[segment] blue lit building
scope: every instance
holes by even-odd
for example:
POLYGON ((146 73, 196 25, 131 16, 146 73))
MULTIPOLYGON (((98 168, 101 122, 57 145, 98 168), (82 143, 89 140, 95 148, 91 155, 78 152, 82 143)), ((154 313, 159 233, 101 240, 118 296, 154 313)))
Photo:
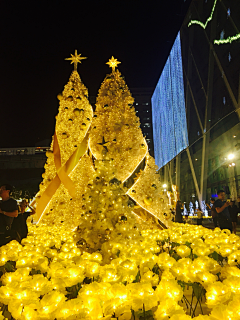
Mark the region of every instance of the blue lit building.
POLYGON ((160 77, 152 97, 152 106, 154 149, 155 157, 163 179, 170 184, 177 184, 180 192, 180 199, 186 203, 205 200, 209 201, 210 197, 215 196, 218 189, 223 189, 229 198, 236 199, 240 194, 240 66, 239 58, 240 54, 239 38, 240 22, 240 2, 233 0, 223 0, 219 1, 211 0, 195 0, 192 1, 160 77), (233 154, 233 159, 228 158, 229 154, 233 154))
POLYGON ((157 165, 161 168, 178 155, 183 150, 188 146, 188 138, 186 116, 185 107, 184 88, 183 77, 182 60, 180 36, 180 32, 179 32, 174 43, 167 61, 165 65, 159 80, 152 97, 152 113, 153 135, 155 150, 155 160, 157 165))

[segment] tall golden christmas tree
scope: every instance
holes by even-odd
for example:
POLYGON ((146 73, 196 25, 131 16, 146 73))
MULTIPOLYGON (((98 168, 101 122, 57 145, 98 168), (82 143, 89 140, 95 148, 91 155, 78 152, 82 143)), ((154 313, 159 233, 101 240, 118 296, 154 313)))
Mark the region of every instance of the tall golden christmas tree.
POLYGON ((99 90, 94 118, 92 123, 89 140, 89 147, 91 152, 96 159, 100 160, 104 157, 114 160, 116 178, 125 183, 126 187, 129 189, 127 193, 132 199, 136 205, 133 211, 146 221, 154 219, 163 226, 171 226, 171 216, 168 197, 163 191, 159 174, 156 173, 157 167, 153 158, 149 155, 147 144, 140 128, 140 122, 137 116, 133 105, 134 101, 122 75, 116 68, 119 63, 113 56, 107 64, 112 68, 112 73, 106 76, 99 90), (134 182, 134 189, 132 186, 134 182))
POLYGON ((146 142, 141 131, 139 118, 137 117, 133 106, 134 100, 125 82, 124 78, 118 70, 114 70, 119 62, 112 57, 108 63, 112 68, 112 73, 106 76, 99 90, 97 99, 95 115, 93 121, 90 134, 89 146, 93 156, 97 159, 101 159, 107 147, 109 157, 115 160, 116 170, 116 178, 123 182, 129 177, 130 177, 136 168, 146 155, 148 150, 146 142))
POLYGON ((77 71, 77 65, 84 58, 75 51, 75 55, 67 59, 74 63, 74 70, 71 75, 68 83, 66 84, 62 93, 58 95, 59 103, 59 112, 56 118, 55 132, 52 141, 50 151, 47 152, 47 161, 45 165, 45 171, 38 195, 36 199, 37 203, 37 215, 38 221, 50 224, 58 224, 63 223, 68 224, 71 228, 76 227, 79 223, 82 195, 93 170, 92 162, 90 158, 87 154, 88 146, 88 131, 91 125, 93 115, 93 111, 88 99, 88 91, 82 82, 77 71))

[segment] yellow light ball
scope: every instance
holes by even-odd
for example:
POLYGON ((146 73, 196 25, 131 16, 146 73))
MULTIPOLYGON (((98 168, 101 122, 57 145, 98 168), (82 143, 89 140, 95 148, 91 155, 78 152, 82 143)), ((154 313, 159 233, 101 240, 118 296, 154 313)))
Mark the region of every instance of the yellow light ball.
POLYGON ((68 137, 67 133, 62 133, 62 138, 64 139, 68 138, 68 137))
POLYGON ((80 109, 79 108, 75 108, 73 112, 75 116, 79 116, 80 114, 80 109))
POLYGON ((62 94, 58 94, 57 97, 57 98, 60 102, 63 98, 62 94))
POLYGON ((151 197, 147 197, 144 199, 144 203, 148 206, 150 206, 152 203, 153 199, 151 197))
POLYGON ((46 155, 47 157, 51 157, 53 154, 54 153, 50 150, 48 150, 47 152, 46 150, 46 155))

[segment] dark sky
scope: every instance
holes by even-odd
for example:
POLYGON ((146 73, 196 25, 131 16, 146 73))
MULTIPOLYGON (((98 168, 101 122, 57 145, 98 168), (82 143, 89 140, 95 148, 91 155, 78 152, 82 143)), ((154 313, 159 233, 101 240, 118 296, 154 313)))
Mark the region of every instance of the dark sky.
POLYGON ((182 23, 191 0, 145 0, 110 1, 98 0, 34 0, 30 1, 18 0, 2 0, 0 4, 0 99, 1 121, 0 130, 1 140, 0 147, 34 146, 36 142, 50 137, 54 134, 55 116, 58 111, 58 101, 56 97, 63 89, 73 69, 69 62, 64 60, 74 53, 75 49, 84 56, 88 57, 78 68, 82 80, 89 90, 89 95, 96 95, 105 75, 111 71, 106 63, 112 55, 120 61, 119 70, 125 77, 127 85, 131 88, 138 87, 155 87, 176 35, 182 23))

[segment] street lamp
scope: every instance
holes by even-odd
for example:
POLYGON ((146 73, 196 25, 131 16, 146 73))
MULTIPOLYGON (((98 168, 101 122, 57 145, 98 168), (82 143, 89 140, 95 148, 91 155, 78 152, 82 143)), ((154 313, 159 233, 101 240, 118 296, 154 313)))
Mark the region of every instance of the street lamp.
POLYGON ((166 187, 167 189, 167 184, 166 183, 162 185, 163 189, 163 191, 167 191, 166 187))
POLYGON ((237 188, 236 183, 237 179, 236 174, 236 164, 233 159, 235 158, 235 155, 233 153, 229 153, 227 157, 228 158, 229 174, 229 183, 231 190, 231 197, 237 197, 237 188))

